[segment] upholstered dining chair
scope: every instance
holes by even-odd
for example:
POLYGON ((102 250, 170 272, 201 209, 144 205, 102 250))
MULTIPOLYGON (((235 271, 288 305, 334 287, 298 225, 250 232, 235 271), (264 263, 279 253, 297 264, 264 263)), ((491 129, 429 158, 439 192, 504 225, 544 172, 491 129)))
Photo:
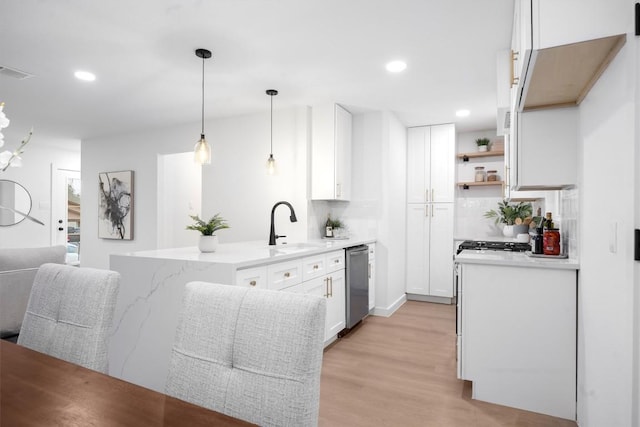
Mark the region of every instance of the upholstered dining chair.
POLYGON ((0 249, 0 338, 15 337, 19 334, 33 283, 38 268, 45 263, 54 263, 63 264, 65 260, 66 248, 61 245, 49 247, 25 248, 6 248, 0 249))
POLYGON ((113 271, 53 264, 44 264, 39 269, 35 278, 17 344, 104 373, 108 372, 107 344, 108 334, 111 328, 120 279, 119 273, 113 271))
POLYGON ((326 299, 317 296, 201 282, 187 283, 173 349, 166 390, 167 394, 262 426, 316 426, 318 421, 320 382, 326 311, 326 299))

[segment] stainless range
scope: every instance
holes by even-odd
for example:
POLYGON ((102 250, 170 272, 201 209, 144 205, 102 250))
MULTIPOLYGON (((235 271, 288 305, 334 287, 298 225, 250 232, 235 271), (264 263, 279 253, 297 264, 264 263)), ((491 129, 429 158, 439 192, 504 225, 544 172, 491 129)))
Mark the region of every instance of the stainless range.
POLYGON ((497 251, 502 251, 523 252, 531 250, 531 245, 528 243, 500 241, 484 241, 466 240, 459 245, 456 253, 459 254, 464 250, 471 250, 480 251, 484 250, 497 251))

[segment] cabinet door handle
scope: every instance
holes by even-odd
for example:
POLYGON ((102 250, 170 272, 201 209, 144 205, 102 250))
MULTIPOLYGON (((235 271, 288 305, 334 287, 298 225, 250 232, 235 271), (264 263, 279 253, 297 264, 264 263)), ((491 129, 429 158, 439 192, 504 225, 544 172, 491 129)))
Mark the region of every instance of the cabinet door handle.
POLYGON ((431 205, 431 216, 433 219, 434 215, 434 205, 431 205))
POLYGON ((429 190, 427 189, 425 189, 425 201, 428 202, 429 202, 429 190))
POLYGON ((368 278, 371 279, 371 263, 369 263, 368 266, 368 278))
POLYGON ((332 297, 333 295, 333 282, 332 277, 328 277, 329 287, 329 297, 332 297))
POLYGON ((257 282, 254 280, 253 280, 249 282, 250 286, 256 286, 257 282))
POLYGON ((337 197, 341 197, 341 184, 337 183, 336 186, 336 195, 337 197))
POLYGON ((429 206, 425 206, 425 217, 429 217, 429 206))
POLYGON ((431 192, 431 201, 434 202, 435 200, 435 189, 432 189, 431 192))
POLYGON ((285 278, 289 278, 290 276, 290 272, 285 272, 284 275, 285 278))
POLYGON ((325 284, 325 292, 323 296, 327 298, 329 297, 329 280, 330 279, 327 278, 323 279, 323 281, 325 284))
POLYGON ((517 85, 519 81, 519 77, 515 77, 515 61, 518 59, 519 53, 512 50, 511 51, 510 71, 511 79, 511 86, 517 85))

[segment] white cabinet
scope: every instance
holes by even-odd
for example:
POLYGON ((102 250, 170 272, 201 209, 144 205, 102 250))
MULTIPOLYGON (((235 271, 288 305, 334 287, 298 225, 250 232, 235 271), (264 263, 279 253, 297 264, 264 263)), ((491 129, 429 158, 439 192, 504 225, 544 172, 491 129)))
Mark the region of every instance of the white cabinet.
POLYGON ((578 108, 572 108, 550 109, 515 113, 510 136, 508 140, 508 151, 509 185, 512 190, 544 190, 559 189, 575 185, 577 181, 578 131, 578 108))
POLYGON ((459 378, 473 381, 472 398, 573 420, 576 414, 576 354, 577 270, 459 263, 459 285, 458 336, 459 378))
POLYGON ((369 304, 369 311, 374 310, 375 308, 375 290, 376 286, 375 263, 375 243, 371 243, 373 244, 368 244, 368 266, 369 304))
POLYGON ((407 281, 406 292, 410 294, 434 296, 448 298, 453 298, 453 238, 454 216, 452 203, 433 204, 409 204, 407 211, 407 281))
POLYGON ((267 266, 260 266, 262 267, 257 267, 238 270, 236 273, 236 285, 240 286, 260 288, 267 289, 267 266))
POLYGON ((626 29, 625 25, 629 12, 623 5, 613 5, 608 2, 590 2, 587 6, 582 0, 515 0, 512 43, 514 75, 517 79, 516 104, 518 111, 548 107, 566 106, 579 104, 626 41, 626 29))
POLYGON ((344 251, 340 250, 320 255, 316 257, 306 257, 302 264, 310 267, 304 267, 304 271, 310 270, 312 274, 306 276, 308 279, 299 284, 288 287, 282 290, 289 292, 296 292, 310 294, 320 296, 327 299, 327 309, 325 327, 325 342, 329 341, 346 327, 346 288, 344 264, 344 251), (314 266, 324 265, 330 266, 322 275, 317 275, 314 266), (320 258, 323 259, 321 263, 320 258))
POLYGON ((303 279, 302 270, 302 259, 295 259, 293 260, 267 265, 267 289, 279 290, 301 283, 303 279))
POLYGON ((454 221, 453 208, 455 182, 455 128, 453 124, 409 128, 408 132, 407 149, 407 236, 406 293, 411 294, 453 298, 452 268, 453 246, 453 225, 454 221))
POLYGON ((455 128, 453 124, 417 127, 408 129, 407 152, 407 203, 453 202, 454 198, 455 150, 455 128))
POLYGON ((314 106, 312 110, 311 186, 311 200, 349 200, 351 191, 352 116, 346 109, 336 104, 314 106))

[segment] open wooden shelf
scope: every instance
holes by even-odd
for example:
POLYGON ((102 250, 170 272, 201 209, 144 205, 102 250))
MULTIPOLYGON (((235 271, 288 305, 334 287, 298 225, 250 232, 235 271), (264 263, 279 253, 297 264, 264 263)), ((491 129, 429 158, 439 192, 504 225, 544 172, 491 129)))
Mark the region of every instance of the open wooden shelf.
POLYGON ((463 159, 463 161, 467 161, 471 158, 492 157, 504 156, 504 150, 493 150, 495 151, 477 152, 461 153, 457 154, 457 157, 463 159))
POLYGON ((458 186, 463 188, 464 189, 468 189, 469 187, 480 186, 501 186, 503 185, 503 181, 485 181, 481 182, 461 182, 457 183, 458 186))

